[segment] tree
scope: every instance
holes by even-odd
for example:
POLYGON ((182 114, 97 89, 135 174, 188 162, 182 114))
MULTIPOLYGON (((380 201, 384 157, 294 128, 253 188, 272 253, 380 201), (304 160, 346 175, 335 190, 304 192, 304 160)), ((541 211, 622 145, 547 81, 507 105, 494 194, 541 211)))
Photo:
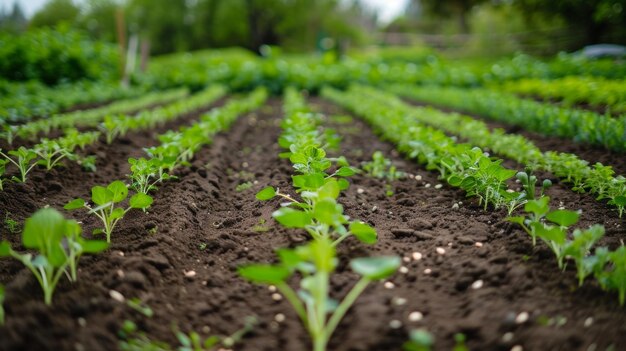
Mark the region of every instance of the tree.
POLYGON ((30 23, 30 26, 35 27, 51 27, 64 22, 72 24, 75 22, 79 15, 81 9, 71 0, 50 0, 45 6, 35 13, 30 23))
POLYGON ((421 4, 426 12, 439 17, 455 17, 458 22, 460 33, 469 33, 470 31, 468 19, 468 15, 474 6, 484 3, 487 0, 420 0, 421 4))
POLYGON ((0 30, 10 32, 8 33, 17 34, 24 31, 26 27, 27 21, 23 12, 17 1, 14 1, 12 11, 5 13, 3 9, 0 9, 0 30))

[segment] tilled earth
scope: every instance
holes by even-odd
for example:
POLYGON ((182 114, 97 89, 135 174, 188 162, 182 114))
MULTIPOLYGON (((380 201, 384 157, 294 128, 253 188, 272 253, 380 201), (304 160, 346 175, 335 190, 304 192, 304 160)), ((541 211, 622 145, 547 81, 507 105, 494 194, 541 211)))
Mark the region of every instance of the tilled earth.
MULTIPOLYGON (((238 277, 235 267, 248 262, 273 262, 275 248, 300 245, 308 239, 303 231, 282 229, 270 216, 279 205, 279 199, 260 203, 253 195, 267 184, 291 193, 290 180, 292 170, 288 160, 279 159, 277 140, 280 133, 281 101, 274 98, 258 111, 241 117, 230 130, 216 136, 212 145, 198 152, 191 166, 177 171, 178 179, 164 183, 155 194, 155 203, 147 214, 133 210, 121 221, 112 236, 113 245, 106 253, 81 259, 78 282, 73 285, 62 279, 54 297, 54 306, 45 307, 38 283, 20 263, 8 259, 0 260, 0 282, 6 286, 7 325, 0 327, 0 350, 118 350, 119 332, 124 320, 133 320, 148 337, 177 345, 173 330, 228 335, 241 327, 247 316, 255 316, 260 323, 233 349, 243 351, 311 349, 307 335, 286 301, 274 299, 268 287, 253 285, 238 277), (138 298, 155 312, 150 319, 110 296, 112 289, 128 299, 138 298), (236 191, 237 185, 252 181, 251 189, 236 191), (275 317, 284 313, 284 321, 275 317)), ((626 316, 615 295, 602 292, 592 280, 579 289, 572 265, 561 273, 549 249, 542 244, 533 248, 527 235, 514 226, 503 221, 507 213, 483 209, 459 191, 438 180, 437 175, 396 153, 392 144, 380 140, 368 126, 355 118, 349 123, 330 117, 327 123, 342 135, 341 152, 354 165, 370 160, 373 152, 382 151, 399 169, 413 176, 391 183, 395 195, 387 196, 385 182, 358 174, 351 178, 352 186, 339 198, 349 216, 368 222, 378 230, 379 242, 369 247, 349 238, 339 247, 340 266, 332 281, 334 297, 342 297, 358 279, 346 266, 350 258, 394 253, 405 258, 406 273, 398 273, 389 280, 393 285, 380 282, 368 287, 341 323, 330 344, 329 351, 400 350, 411 329, 424 327, 436 337, 435 350, 451 350, 456 332, 466 334, 468 347, 473 350, 509 350, 517 344, 525 350, 604 350, 611 344, 618 350, 626 348, 626 316)), ((91 187, 124 178, 129 171, 126 158, 142 156, 142 148, 156 144, 155 134, 193 122, 196 113, 154 131, 132 134, 110 145, 100 144, 92 149, 99 157, 97 174, 86 173, 73 165, 47 173, 36 169, 26 185, 8 184, 0 196, 3 213, 21 222, 39 208, 48 205, 59 209, 72 198, 89 196, 91 187)), ((615 246, 626 233, 616 212, 587 195, 576 194, 557 182, 548 194, 571 209, 583 209, 581 224, 603 223, 608 229, 603 244, 615 246)), ((67 213, 83 223, 86 233, 99 225, 83 212, 67 213)), ((346 114, 334 106, 313 98, 314 106, 326 114, 346 114)), ((19 248, 19 234, 11 234, 4 227, 0 236, 19 248)))

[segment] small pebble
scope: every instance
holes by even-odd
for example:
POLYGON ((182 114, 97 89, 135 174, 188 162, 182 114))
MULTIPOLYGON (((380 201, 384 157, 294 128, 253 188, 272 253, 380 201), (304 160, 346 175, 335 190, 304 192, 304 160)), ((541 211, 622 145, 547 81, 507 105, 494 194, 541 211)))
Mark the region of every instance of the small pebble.
POLYGON ((358 188, 357 191, 358 194, 363 194, 364 193, 364 189, 360 188, 358 188))
POLYGON ((407 267, 403 266, 402 266, 399 268, 399 272, 403 274, 407 274, 409 270, 408 269, 407 267))
POLYGON ((430 268, 426 268, 424 271, 424 274, 431 274, 432 270, 430 268))
POLYGON ((77 319, 78 325, 82 327, 85 327, 87 323, 85 319, 86 318, 81 317, 77 319))
POLYGON ((527 312, 520 312, 522 313, 518 314, 515 320, 516 323, 518 324, 522 324, 529 320, 529 313, 527 312))
POLYGON ((475 246, 479 248, 482 247, 483 247, 483 243, 481 242, 477 242, 476 241, 475 246))
POLYGON ((423 315, 422 313, 418 311, 415 311, 410 313, 408 319, 412 322, 417 322, 422 320, 423 319, 423 315))
POLYGON ((247 168, 249 166, 248 162, 243 162, 242 165, 243 168, 247 168))
POLYGON ((274 320, 279 323, 284 322, 286 318, 284 314, 280 313, 279 313, 275 315, 274 320))
POLYGON ((407 300, 406 298, 398 297, 394 297, 392 300, 392 304, 397 306, 401 306, 406 304, 407 300))
POLYGON ((282 295, 281 295, 278 293, 273 293, 271 296, 274 301, 278 301, 282 300, 282 295))
POLYGON ((405 256, 404 258, 403 256, 403 261, 407 263, 409 263, 411 260, 411 258, 405 256))
POLYGON ((191 278, 196 276, 196 272, 193 270, 189 270, 191 271, 183 271, 185 276, 186 277, 191 278))
POLYGON ((211 329, 208 325, 206 325, 201 328, 202 332, 206 334, 210 333, 211 329))
POLYGON ((371 210, 372 212, 376 212, 378 208, 377 206, 373 206, 373 208, 371 210))
POLYGON ((436 250, 436 252, 440 255, 444 255, 446 253, 445 249, 441 247, 437 247, 436 250))
POLYGON ((476 281, 472 283, 471 287, 475 290, 479 289, 483 287, 483 280, 476 280, 476 281))
POLYGON ((426 183, 428 184, 424 184, 426 185, 423 187, 428 188, 432 185, 430 183, 426 183))
POLYGON ((115 300, 122 303, 125 301, 125 297, 119 292, 115 290, 110 290, 109 293, 110 296, 115 300))
POLYGON ((390 328, 394 329, 398 329, 402 327, 402 322, 398 320, 391 320, 389 324, 390 328))
POLYGON ((523 351, 523 347, 520 345, 516 345, 512 347, 511 350, 512 351, 523 351))
POLYGON ((590 327, 592 325, 594 321, 593 317, 589 317, 585 319, 584 323, 584 327, 590 327))
POLYGON ((508 343, 512 341, 514 336, 515 335, 511 332, 506 332, 502 337, 502 341, 506 343, 508 343))
POLYGON ((433 188, 437 189, 441 189, 443 185, 442 184, 438 184, 433 188))
POLYGON ((389 282, 385 282, 384 285, 384 287, 387 289, 392 289, 396 286, 393 283, 388 281, 389 282))
POLYGON ((412 255, 413 260, 418 261, 422 259, 423 255, 419 252, 413 252, 412 255))
POLYGON ((452 206, 453 211, 454 210, 458 210, 459 209, 459 205, 456 203, 455 202, 452 206))
POLYGON ((125 274, 124 273, 120 268, 119 270, 117 270, 116 274, 117 272, 117 274, 120 278, 124 278, 125 274))
POLYGON ((268 288, 269 291, 272 292, 276 292, 277 288, 275 286, 271 285, 269 285, 268 288))
POLYGON ((422 176, 420 175, 416 175, 415 178, 416 181, 421 181, 422 180, 422 176))
POLYGON ((119 256, 124 257, 124 252, 120 251, 118 253, 119 256))

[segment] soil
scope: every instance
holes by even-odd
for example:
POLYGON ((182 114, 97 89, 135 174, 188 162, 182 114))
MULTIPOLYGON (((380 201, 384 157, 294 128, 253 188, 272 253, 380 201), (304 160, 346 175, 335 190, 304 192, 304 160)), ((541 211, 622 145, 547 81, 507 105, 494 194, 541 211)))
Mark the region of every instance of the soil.
MULTIPOLYGON (((118 350, 118 332, 125 320, 133 320, 148 337, 175 345, 174 327, 187 332, 194 330, 205 336, 212 334, 229 334, 241 327, 246 316, 255 315, 260 323, 233 349, 243 351, 310 350, 308 337, 285 300, 276 301, 267 287, 253 285, 239 278, 235 267, 248 262, 273 262, 275 248, 298 245, 308 240, 305 233, 280 227, 270 216, 279 206, 279 199, 260 203, 253 195, 267 184, 290 190, 290 162, 277 158, 281 100, 273 99, 257 112, 241 117, 230 130, 215 136, 213 144, 197 154, 191 166, 177 171, 178 179, 165 183, 155 194, 155 202, 149 213, 131 210, 114 231, 112 248, 100 255, 81 258, 78 281, 73 286, 63 279, 56 291, 52 308, 43 304, 41 290, 32 276, 18 261, 0 259, 0 282, 6 286, 6 325, 0 328, 0 350, 118 350), (137 297, 155 312, 151 319, 111 297, 112 289, 128 299, 137 297), (254 184, 249 190, 235 191, 236 186, 250 180, 254 184), (284 314, 285 320, 277 323, 276 314, 284 314)), ((387 289, 382 281, 367 288, 341 323, 329 346, 330 351, 400 350, 411 329, 424 327, 436 336, 436 350, 451 350, 455 333, 465 333, 471 350, 509 350, 516 344, 527 350, 603 350, 613 343, 617 350, 626 348, 626 317, 614 294, 603 293, 591 280, 579 289, 572 267, 561 273, 548 248, 541 244, 533 248, 527 235, 513 225, 503 222, 506 213, 483 209, 465 197, 462 192, 439 182, 435 174, 396 153, 392 144, 380 140, 368 126, 356 119, 345 125, 331 118, 328 123, 342 135, 341 152, 354 164, 369 160, 376 149, 382 151, 399 169, 422 179, 406 178, 392 183, 395 194, 386 197, 384 182, 361 175, 352 176, 352 186, 339 198, 349 216, 367 221, 378 229, 379 242, 371 247, 348 238, 339 249, 340 265, 332 281, 332 291, 341 298, 357 279, 346 266, 350 258, 373 255, 394 254, 409 258, 404 264, 409 272, 392 277, 393 289, 387 289), (410 312, 421 312, 424 319, 414 322, 408 321, 410 312), (410 258, 415 251, 424 255, 419 262, 410 258), (396 330, 390 326, 392 319, 403 323, 396 330), (475 289, 471 286, 480 279, 484 286, 475 289), (443 256, 435 252, 438 247, 446 249, 443 256), (452 205, 462 202, 457 210, 452 205)), ((99 173, 87 174, 74 165, 45 174, 37 169, 27 184, 8 184, 0 199, 11 218, 21 221, 46 204, 59 209, 75 196, 87 197, 91 186, 122 178, 128 171, 127 158, 142 155, 141 147, 153 145, 155 131, 132 134, 109 145, 97 144, 99 173)), ((581 224, 604 223, 608 231, 603 243, 614 247, 626 233, 620 220, 602 204, 556 185, 549 193, 571 208, 583 209, 581 224)), ((82 211, 67 214, 83 222, 86 233, 98 225, 82 211)), ((345 113, 332 105, 313 98, 312 102, 324 113, 345 113)), ((2 228, 2 237, 19 249, 19 237, 2 228)), ((162 130, 190 123, 197 114, 166 125, 162 130)))

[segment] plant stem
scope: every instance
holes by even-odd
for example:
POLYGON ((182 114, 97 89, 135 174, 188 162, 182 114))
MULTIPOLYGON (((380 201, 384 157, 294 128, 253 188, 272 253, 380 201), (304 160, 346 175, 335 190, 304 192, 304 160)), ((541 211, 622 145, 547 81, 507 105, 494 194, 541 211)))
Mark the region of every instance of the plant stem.
POLYGON ((336 328, 341 320, 349 309, 360 295, 363 292, 370 282, 370 280, 364 277, 359 280, 346 296, 337 308, 327 323, 326 328, 324 333, 327 342, 329 341, 336 328))

